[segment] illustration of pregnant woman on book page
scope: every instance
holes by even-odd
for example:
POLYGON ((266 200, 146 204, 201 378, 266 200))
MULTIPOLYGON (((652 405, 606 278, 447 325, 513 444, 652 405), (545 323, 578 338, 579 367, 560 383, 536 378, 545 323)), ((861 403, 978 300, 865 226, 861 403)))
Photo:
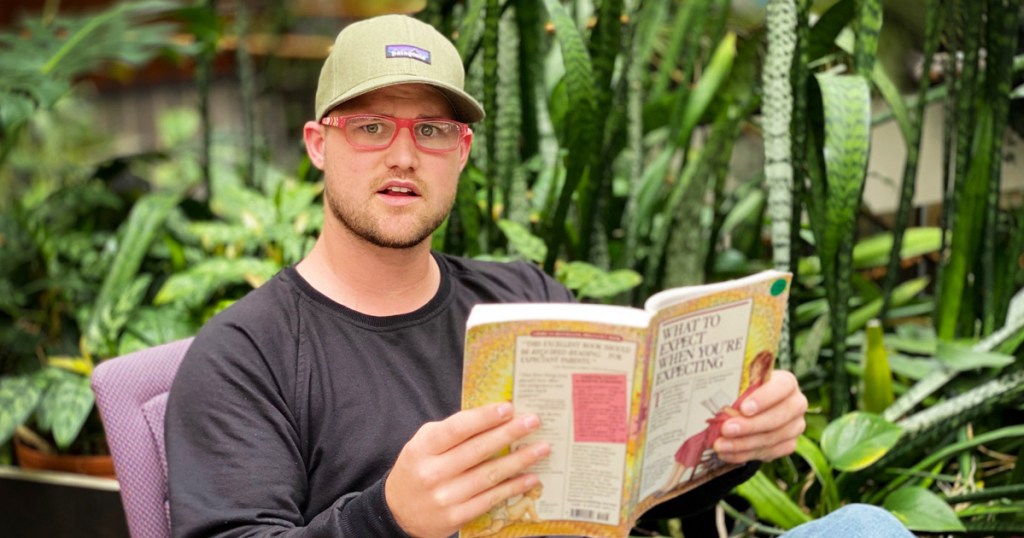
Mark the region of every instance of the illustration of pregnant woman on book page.
POLYGON ((510 524, 522 521, 538 522, 540 519, 536 511, 535 502, 542 494, 543 486, 539 485, 518 497, 514 497, 492 509, 489 513, 492 521, 489 527, 473 535, 474 538, 494 535, 510 524))
POLYGON ((707 419, 708 426, 703 430, 686 439, 677 451, 674 458, 675 463, 668 479, 662 487, 655 492, 655 496, 665 495, 677 486, 695 478, 698 465, 703 464, 706 470, 716 467, 719 461, 713 451, 706 459, 704 454, 710 450, 719 437, 723 423, 731 417, 740 416, 739 408, 745 399, 769 379, 774 355, 768 351, 762 351, 754 359, 750 367, 750 383, 744 392, 730 405, 722 406, 711 418, 707 419), (687 470, 691 471, 690 476, 683 480, 687 470))

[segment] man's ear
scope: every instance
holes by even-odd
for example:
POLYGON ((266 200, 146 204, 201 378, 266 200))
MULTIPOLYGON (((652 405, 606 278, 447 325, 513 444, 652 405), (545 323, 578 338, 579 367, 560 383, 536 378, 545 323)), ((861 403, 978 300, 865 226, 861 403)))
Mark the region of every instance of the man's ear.
POLYGON ((304 124, 303 131, 303 137, 307 153, 312 164, 318 169, 324 170, 325 131, 324 126, 317 122, 313 121, 309 121, 304 124))
POLYGON ((473 139, 473 133, 472 128, 467 128, 467 134, 465 135, 460 143, 459 149, 460 153, 460 171, 464 169, 468 161, 468 157, 469 157, 473 139))

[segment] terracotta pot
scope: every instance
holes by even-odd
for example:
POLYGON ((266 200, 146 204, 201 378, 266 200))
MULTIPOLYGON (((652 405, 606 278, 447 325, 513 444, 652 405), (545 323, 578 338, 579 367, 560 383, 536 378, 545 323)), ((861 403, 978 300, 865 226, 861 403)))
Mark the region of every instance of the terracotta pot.
POLYGON ((20 468, 28 469, 59 471, 100 477, 115 478, 115 474, 111 456, 107 455, 89 455, 44 454, 25 444, 15 437, 15 451, 20 468))

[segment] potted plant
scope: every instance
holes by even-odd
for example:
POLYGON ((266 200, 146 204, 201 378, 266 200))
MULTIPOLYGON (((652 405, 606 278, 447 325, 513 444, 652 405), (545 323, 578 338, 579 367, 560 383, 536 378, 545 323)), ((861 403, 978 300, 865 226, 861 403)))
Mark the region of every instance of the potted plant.
MULTIPOLYGON (((121 158, 104 162, 95 156, 110 153, 83 108, 67 100, 77 78, 107 63, 139 64, 170 47, 173 26, 157 21, 175 7, 171 2, 147 2, 116 5, 94 16, 25 18, 18 29, 0 33, 0 100, 5 104, 0 129, 0 185, 6 193, 0 201, 0 404, 0 448, 17 436, 20 449, 85 453, 103 452, 102 430, 92 408, 93 400, 87 379, 95 360, 116 353, 116 338, 148 282, 138 274, 142 258, 154 237, 159 218, 165 218, 182 194, 141 195, 144 186, 121 174, 121 158)), ((0 462, 11 460, 10 450, 0 450, 0 462)))

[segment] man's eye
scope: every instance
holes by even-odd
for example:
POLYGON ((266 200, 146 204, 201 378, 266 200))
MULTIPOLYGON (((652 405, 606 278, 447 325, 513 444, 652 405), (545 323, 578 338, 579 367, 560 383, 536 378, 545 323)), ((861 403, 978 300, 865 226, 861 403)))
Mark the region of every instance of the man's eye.
POLYGON ((420 124, 418 128, 419 135, 425 137, 431 137, 436 135, 438 130, 436 126, 431 124, 420 124))

